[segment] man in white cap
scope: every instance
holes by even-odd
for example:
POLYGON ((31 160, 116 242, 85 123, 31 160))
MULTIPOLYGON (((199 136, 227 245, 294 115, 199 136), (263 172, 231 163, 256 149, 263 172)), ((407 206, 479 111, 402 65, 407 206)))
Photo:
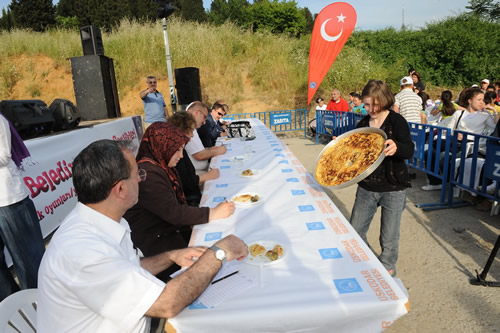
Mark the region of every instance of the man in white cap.
POLYGON ((399 113, 409 122, 417 123, 421 123, 422 107, 422 100, 413 90, 413 81, 410 75, 402 78, 400 82, 401 90, 395 97, 394 111, 399 113))
POLYGON ((480 84, 480 89, 484 92, 486 92, 488 87, 490 83, 491 82, 487 79, 483 79, 480 84))

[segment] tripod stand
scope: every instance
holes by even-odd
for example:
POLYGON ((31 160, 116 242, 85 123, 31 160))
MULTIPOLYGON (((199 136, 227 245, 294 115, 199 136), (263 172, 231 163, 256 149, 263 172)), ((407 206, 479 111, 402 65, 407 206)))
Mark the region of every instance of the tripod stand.
POLYGON ((480 275, 477 270, 475 270, 476 274, 476 278, 471 278, 469 281, 470 284, 475 285, 479 285, 491 287, 500 287, 500 282, 488 281, 485 280, 485 279, 492 264, 500 248, 500 235, 499 235, 494 246, 485 266, 480 275))

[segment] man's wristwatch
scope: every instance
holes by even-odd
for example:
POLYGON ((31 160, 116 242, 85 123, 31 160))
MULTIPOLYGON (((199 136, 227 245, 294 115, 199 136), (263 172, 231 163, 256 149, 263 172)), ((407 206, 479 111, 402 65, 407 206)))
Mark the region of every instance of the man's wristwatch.
POLYGON ((226 262, 226 258, 227 258, 225 250, 222 249, 214 245, 209 248, 210 249, 215 252, 215 257, 219 260, 224 264, 226 262))

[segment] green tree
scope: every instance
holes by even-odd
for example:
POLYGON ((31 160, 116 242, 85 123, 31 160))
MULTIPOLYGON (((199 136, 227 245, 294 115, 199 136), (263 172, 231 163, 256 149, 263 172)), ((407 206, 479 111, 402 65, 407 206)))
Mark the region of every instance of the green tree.
POLYGON ((157 12, 158 4, 153 0, 128 0, 128 8, 129 12, 128 16, 137 20, 141 22, 155 20, 157 16, 157 12))
POLYGON ((312 32, 314 25, 314 19, 312 14, 308 8, 306 7, 301 10, 304 16, 306 24, 305 25, 304 33, 309 34, 307 33, 312 33, 312 32))
POLYGON ((9 9, 5 10, 3 7, 2 11, 2 15, 0 18, 0 30, 5 30, 10 31, 13 27, 14 29, 14 23, 12 17, 11 11, 9 9))
POLYGON ((465 8, 471 10, 470 14, 477 16, 490 21, 491 22, 499 22, 500 18, 500 2, 494 2, 494 0, 469 0, 469 5, 465 8))
POLYGON ((226 0, 213 0, 211 3, 210 8, 209 15, 208 13, 209 22, 219 25, 223 24, 229 18, 230 14, 230 12, 229 5, 226 0))
POLYGON ((29 28, 35 31, 43 31, 55 24, 55 9, 51 0, 12 0, 11 4, 9 5, 16 27, 21 28, 29 28))
POLYGON ((275 33, 286 33, 295 36, 299 36, 304 30, 306 23, 305 17, 300 11, 295 1, 291 1, 285 0, 281 2, 277 0, 260 0, 254 2, 250 8, 251 18, 251 24, 253 31, 269 31, 275 33))
POLYGON ((203 22, 207 20, 207 14, 204 9, 202 0, 180 0, 180 16, 184 19, 190 21, 203 22))
POLYGON ((250 20, 250 14, 248 10, 250 3, 246 0, 213 0, 211 4, 210 11, 208 15, 209 21, 218 25, 222 24, 228 20, 232 22, 241 27, 245 27, 249 26, 250 20))

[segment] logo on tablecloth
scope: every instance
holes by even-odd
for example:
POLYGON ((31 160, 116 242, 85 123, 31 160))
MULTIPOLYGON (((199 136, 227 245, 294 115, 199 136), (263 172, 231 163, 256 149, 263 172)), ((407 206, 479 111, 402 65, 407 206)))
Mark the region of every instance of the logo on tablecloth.
POLYGON ((305 195, 305 191, 303 190, 296 190, 292 189, 291 192, 293 196, 301 195, 305 195))
POLYGON ((271 147, 278 146, 280 145, 276 143, 275 144, 271 144, 271 147))
POLYGON ((293 169, 282 169, 282 171, 281 169, 282 173, 288 173, 293 172, 293 169))
POLYGON ((207 233, 205 236, 205 241, 210 241, 217 240, 221 239, 222 233, 223 232, 213 232, 211 233, 207 233))
POLYGON ((275 157, 285 157, 285 155, 281 153, 279 154, 275 154, 275 157))
POLYGON ((223 202, 225 199, 225 197, 214 197, 213 200, 213 202, 223 202))
POLYGON ((305 224, 307 225, 308 230, 324 230, 325 228, 324 224, 321 222, 309 222, 305 224))
POLYGON ((302 205, 298 206, 298 207, 301 212, 315 211, 313 210, 315 210, 313 206, 311 205, 302 205))
POLYGON ((228 187, 228 184, 216 184, 216 188, 224 188, 228 187))
POLYGON ((224 159, 220 162, 228 162, 229 164, 230 160, 228 159, 224 159))
POLYGON ((339 293, 342 294, 358 292, 362 292, 363 291, 361 287, 355 278, 349 278, 345 279, 334 279, 333 281, 339 293))
POLYGON ((318 250, 323 260, 324 259, 335 259, 342 258, 342 256, 338 248, 323 248, 325 249, 320 249, 318 250))
POLYGON ((297 178, 289 178, 285 180, 288 182, 299 182, 299 179, 297 178))
POLYGON ((223 165, 225 166, 220 166, 220 169, 228 169, 231 167, 229 166, 223 165))
POLYGON ((284 149, 279 148, 276 148, 272 150, 275 151, 279 152, 283 150, 284 149))
POLYGON ((191 309, 206 309, 209 308, 202 303, 202 302, 197 299, 191 304, 190 304, 188 308, 191 309))

